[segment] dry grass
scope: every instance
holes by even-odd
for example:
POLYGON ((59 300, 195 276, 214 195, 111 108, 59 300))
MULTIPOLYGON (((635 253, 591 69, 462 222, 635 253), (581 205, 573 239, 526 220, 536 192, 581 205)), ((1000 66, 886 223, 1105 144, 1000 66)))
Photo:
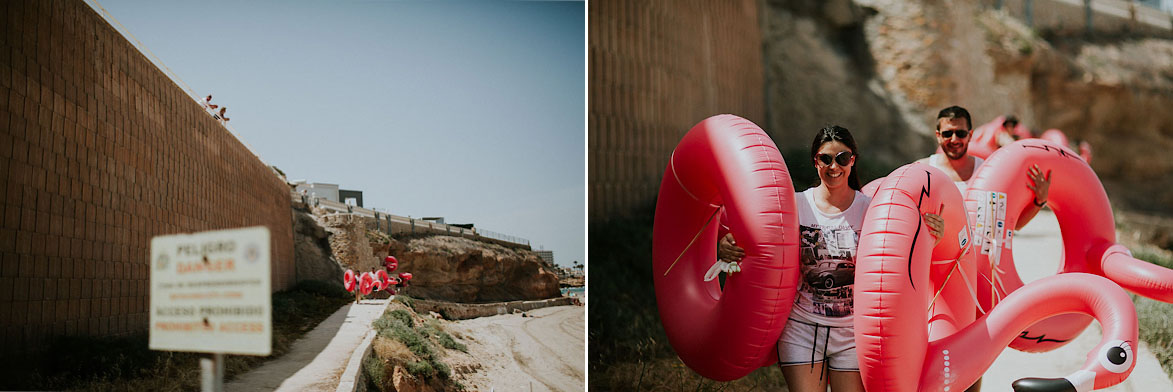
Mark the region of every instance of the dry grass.
POLYGON ((405 363, 417 360, 417 358, 405 344, 395 339, 391 339, 379 336, 373 341, 373 348, 374 352, 377 357, 387 359, 396 362, 405 363))
POLYGON ((626 363, 616 363, 600 372, 591 372, 591 390, 670 391, 788 391, 780 370, 774 366, 759 369, 740 379, 728 382, 719 382, 703 378, 685 365, 677 357, 626 363))
MULTIPOLYGON (((200 380, 199 356, 195 353, 155 351, 148 348, 148 335, 143 333, 127 337, 62 337, 51 343, 48 352, 56 353, 52 357, 0 358, 0 390, 65 390, 123 391, 130 390, 173 391, 198 389, 200 380)), ((295 341, 339 308, 352 300, 340 285, 309 281, 300 283, 295 288, 273 294, 273 316, 272 355, 264 357, 225 355, 225 368, 228 380, 253 368, 268 360, 285 355, 295 341)))
POLYGON ((463 386, 453 378, 452 368, 442 359, 448 356, 446 348, 465 351, 465 346, 454 341, 438 320, 424 318, 403 304, 393 302, 380 318, 373 321, 373 326, 377 332, 377 337, 373 344, 373 356, 364 359, 364 369, 366 376, 366 386, 371 390, 392 390, 396 389, 388 375, 394 374, 394 368, 401 367, 417 382, 429 385, 440 390, 462 390, 463 386))

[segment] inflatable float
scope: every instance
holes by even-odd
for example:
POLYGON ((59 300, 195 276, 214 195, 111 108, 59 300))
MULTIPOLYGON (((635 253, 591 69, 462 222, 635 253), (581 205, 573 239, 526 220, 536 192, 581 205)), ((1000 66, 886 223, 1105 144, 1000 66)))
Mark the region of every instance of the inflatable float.
MULTIPOLYGON (((1039 138, 1017 141, 996 151, 972 177, 966 199, 973 235, 973 244, 979 272, 978 297, 983 309, 997 308, 1009 294, 1023 287, 1023 283, 1016 270, 1012 250, 1013 232, 1023 211, 1033 202, 1033 192, 1027 188, 1027 168, 1037 164, 1044 173, 1050 173, 1051 181, 1047 203, 1058 219, 1063 241, 1063 259, 1058 273, 1080 272, 1103 276, 1127 290, 1155 300, 1173 303, 1173 271, 1132 257, 1126 248, 1116 243, 1115 228, 1112 210, 1102 184, 1085 160, 1066 147, 1039 138)), ((1088 316, 1075 314, 1055 317, 1024 329, 1010 346, 1016 349, 1031 352, 1048 351, 1065 344, 1082 332, 1091 321, 1088 316)))
POLYGON ((1137 334, 1135 310, 1127 294, 1108 279, 1088 274, 1064 274, 1032 282, 1003 299, 998 307, 972 322, 975 300, 970 288, 953 283, 959 280, 972 285, 974 277, 960 273, 972 262, 965 248, 975 249, 979 245, 962 240, 967 225, 948 223, 960 213, 960 193, 942 172, 925 164, 908 164, 889 175, 878 187, 863 224, 856 268, 855 293, 855 336, 864 388, 871 391, 962 391, 978 379, 1022 329, 1042 319, 1059 314, 1076 312, 1093 315, 1104 327, 1103 338, 1079 370, 1060 379, 1020 379, 1012 385, 1016 391, 1085 391, 1113 386, 1126 378, 1133 368, 1137 334), (942 240, 935 248, 921 214, 940 211, 947 222, 942 240), (931 260, 959 251, 960 255, 951 263, 936 263, 931 260))
POLYGON ((653 232, 653 271, 658 310, 670 343, 684 363, 702 376, 719 381, 733 380, 776 361, 776 344, 790 312, 799 278, 798 234, 793 185, 783 158, 771 138, 752 122, 733 115, 720 115, 706 119, 695 126, 685 135, 672 154, 659 189, 653 232), (741 272, 728 276, 722 287, 718 280, 705 281, 704 276, 716 260, 717 228, 722 225, 728 226, 747 255, 740 263, 741 272))
MULTIPOLYGON (((979 126, 975 127, 967 148, 968 154, 984 159, 1000 148, 997 142, 997 135, 1005 119, 1005 116, 998 116, 994 120, 979 126)), ((1013 134, 1021 139, 1031 138, 1032 135, 1029 129, 1019 122, 1013 130, 1013 134)))
POLYGON ((361 294, 365 296, 370 295, 375 285, 375 280, 373 275, 369 272, 365 272, 360 275, 359 281, 359 287, 361 294))
POLYGON ((356 276, 353 270, 347 269, 344 274, 344 288, 349 292, 355 292, 357 284, 356 276))

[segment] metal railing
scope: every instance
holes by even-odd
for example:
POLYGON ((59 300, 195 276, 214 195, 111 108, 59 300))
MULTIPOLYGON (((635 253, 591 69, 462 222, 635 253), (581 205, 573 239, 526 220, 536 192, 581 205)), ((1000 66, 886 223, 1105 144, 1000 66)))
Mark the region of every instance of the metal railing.
POLYGON ((310 206, 314 206, 338 213, 352 214, 375 219, 375 226, 382 228, 385 221, 388 234, 395 223, 406 228, 410 232, 426 232, 473 238, 481 237, 518 245, 530 246, 530 241, 524 238, 477 228, 472 229, 425 220, 401 216, 366 208, 354 206, 315 196, 305 195, 295 192, 291 192, 292 201, 300 201, 310 206))
POLYGON ((1173 29, 1173 12, 1162 10, 1149 4, 1127 0, 996 0, 993 4, 993 8, 1005 10, 1013 16, 1020 17, 1027 26, 1032 28, 1047 27, 1056 28, 1055 24, 1068 27, 1081 26, 1084 33, 1090 35, 1101 29, 1119 28, 1118 23, 1132 23, 1133 27, 1153 29, 1167 33, 1173 29), (1063 16, 1057 16, 1055 7, 1071 7, 1067 9, 1083 9, 1077 14, 1066 10, 1063 16), (1119 22, 1106 22, 1108 27, 1099 24, 1101 20, 1115 20, 1119 22), (1041 16, 1047 18, 1051 22, 1038 20, 1041 16), (1064 19, 1057 23, 1055 18, 1064 19))

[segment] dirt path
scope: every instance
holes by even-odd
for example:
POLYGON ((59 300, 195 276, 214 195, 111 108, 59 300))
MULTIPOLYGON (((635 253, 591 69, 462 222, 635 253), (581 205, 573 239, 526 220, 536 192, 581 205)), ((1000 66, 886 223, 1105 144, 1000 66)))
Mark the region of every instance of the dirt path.
POLYGON ((581 306, 560 306, 535 310, 527 313, 530 317, 523 317, 519 314, 486 317, 456 322, 447 328, 463 338, 469 349, 469 356, 460 355, 452 358, 454 368, 481 367, 473 372, 465 373, 462 382, 471 389, 485 391, 580 391, 584 389, 585 377, 585 308, 581 306))
MULTIPOLYGON (((1087 355, 1099 342, 1101 335, 1099 324, 1094 322, 1080 336, 1067 345, 1047 353, 1026 353, 1006 348, 983 377, 983 390, 991 391, 1009 390, 1012 382, 1023 377, 1059 378, 1069 375, 1081 367, 1087 355)), ((1055 274, 1058 269, 1062 251, 1062 245, 1059 227, 1053 214, 1044 210, 1015 236, 1013 247, 1015 265, 1025 283, 1055 274)), ((1159 363, 1145 342, 1141 342, 1138 349, 1135 369, 1124 382, 1104 391, 1173 391, 1173 384, 1160 367, 1159 363)))

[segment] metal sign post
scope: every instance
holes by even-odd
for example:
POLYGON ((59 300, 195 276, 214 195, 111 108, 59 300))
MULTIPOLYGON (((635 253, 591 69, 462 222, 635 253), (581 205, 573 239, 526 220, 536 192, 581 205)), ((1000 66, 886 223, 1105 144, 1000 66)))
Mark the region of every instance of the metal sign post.
POLYGON ((214 353, 212 354, 201 354, 200 362, 201 372, 201 391, 206 392, 224 392, 224 378, 225 372, 224 355, 220 353, 214 353))

